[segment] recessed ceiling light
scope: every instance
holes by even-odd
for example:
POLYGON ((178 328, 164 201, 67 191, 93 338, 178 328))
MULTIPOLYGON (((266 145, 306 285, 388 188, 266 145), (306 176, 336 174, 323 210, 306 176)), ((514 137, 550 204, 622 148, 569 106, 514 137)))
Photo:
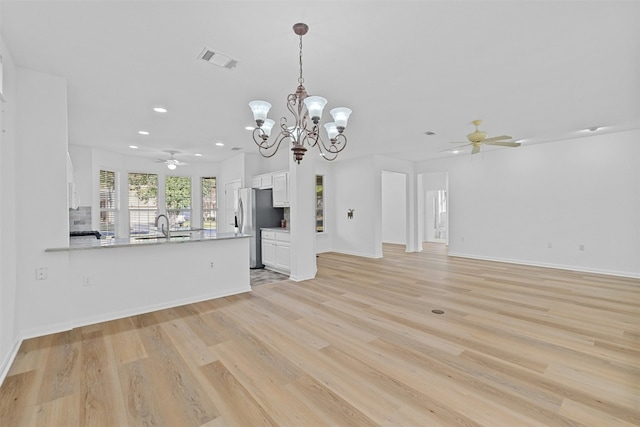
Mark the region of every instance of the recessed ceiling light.
POLYGON ((129 145, 129 148, 134 149, 138 149, 139 147, 135 145, 129 145))
POLYGON ((427 131, 423 133, 428 136, 436 135, 436 133, 432 131, 427 131))
POLYGON ((202 157, 202 154, 198 153, 193 154, 197 157, 202 157))
POLYGON ((453 154, 457 154, 461 151, 457 150, 452 151, 453 154))
POLYGON ((221 142, 218 142, 214 145, 221 147, 225 145, 225 144, 221 142))
POLYGON ((149 132, 144 130, 141 130, 137 132, 141 135, 149 135, 149 132))
POLYGON ((166 108, 162 107, 155 107, 152 109, 156 112, 161 113, 166 113, 168 110, 166 108))
POLYGON ((600 129, 600 127, 596 126, 594 126, 587 129, 587 130, 591 132, 594 132, 600 129))
POLYGON ((256 128, 252 126, 247 126, 246 125, 245 130, 252 131, 256 128))

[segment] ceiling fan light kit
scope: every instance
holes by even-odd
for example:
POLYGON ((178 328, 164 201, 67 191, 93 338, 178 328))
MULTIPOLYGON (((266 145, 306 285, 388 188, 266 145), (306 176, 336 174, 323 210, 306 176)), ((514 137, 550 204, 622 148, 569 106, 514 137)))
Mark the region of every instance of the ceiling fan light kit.
POLYGON ((170 158, 168 159, 158 159, 157 158, 156 163, 162 163, 166 164, 168 169, 173 171, 174 170, 179 166, 185 166, 189 164, 175 159, 174 155, 180 152, 172 150, 165 151, 170 154, 170 158))
POLYGON ((294 118, 294 125, 288 125, 285 116, 280 119, 279 132, 272 141, 268 141, 275 122, 267 117, 271 104, 265 101, 257 100, 249 102, 257 127, 253 131, 253 139, 259 149, 260 154, 267 158, 274 156, 278 150, 282 141, 289 141, 293 144, 291 149, 295 160, 299 164, 307 150, 305 144, 311 147, 317 147, 322 157, 328 160, 334 160, 342 150, 346 147, 347 139, 343 133, 347 125, 351 110, 345 107, 335 108, 329 111, 335 121, 324 125, 329 142, 327 143, 320 137, 319 123, 327 100, 319 96, 309 96, 303 84, 304 80, 302 72, 302 36, 308 32, 308 26, 303 23, 298 23, 293 26, 294 33, 299 36, 299 71, 298 86, 295 92, 287 96, 287 108, 294 118))

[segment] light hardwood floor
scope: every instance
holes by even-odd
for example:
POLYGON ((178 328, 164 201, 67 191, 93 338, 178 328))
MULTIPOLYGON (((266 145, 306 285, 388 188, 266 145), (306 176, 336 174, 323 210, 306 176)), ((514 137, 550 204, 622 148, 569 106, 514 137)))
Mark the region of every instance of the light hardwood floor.
POLYGON ((287 281, 258 286, 250 293, 145 314, 25 341, 0 391, 0 426, 7 426, 297 426, 640 426, 640 280, 448 257, 443 245, 426 245, 423 253, 405 253, 402 246, 385 245, 383 259, 375 260, 335 254, 320 254, 317 279, 298 283, 287 281))

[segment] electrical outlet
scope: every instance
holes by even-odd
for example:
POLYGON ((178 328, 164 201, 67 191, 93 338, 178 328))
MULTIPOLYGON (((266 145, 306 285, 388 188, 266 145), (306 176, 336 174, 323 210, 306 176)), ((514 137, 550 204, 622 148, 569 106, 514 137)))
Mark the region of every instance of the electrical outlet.
POLYGON ((548 241, 547 248, 552 248, 552 244, 553 243, 549 242, 548 241))
POLYGON ((584 244, 580 244, 579 246, 579 250, 582 251, 586 250, 585 249, 585 245, 584 244))
POLYGON ((214 267, 214 263, 215 262, 211 261, 209 267, 211 269, 215 268, 214 267))
POLYGON ((83 276, 82 279, 82 285, 86 287, 91 286, 92 286, 93 283, 91 277, 89 276, 83 276))
POLYGON ((45 267, 38 267, 40 268, 36 268, 36 280, 46 280, 47 278, 47 268, 45 267))

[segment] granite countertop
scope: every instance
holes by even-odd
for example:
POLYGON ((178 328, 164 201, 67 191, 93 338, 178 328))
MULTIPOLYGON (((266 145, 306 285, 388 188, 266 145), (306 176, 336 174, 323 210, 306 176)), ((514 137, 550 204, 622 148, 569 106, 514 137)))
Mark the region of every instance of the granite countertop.
POLYGON ((289 233, 290 231, 290 229, 288 228, 274 227, 264 227, 266 228, 261 228, 261 230, 273 231, 278 232, 289 233))
POLYGON ((208 241, 213 241, 252 237, 252 234, 230 233, 218 233, 214 235, 206 235, 201 232, 193 232, 189 235, 180 235, 173 237, 168 242, 165 237, 142 236, 127 238, 117 238, 89 240, 83 240, 78 242, 70 241, 69 247, 49 248, 45 249, 45 252, 65 251, 122 247, 130 247, 134 246, 138 247, 152 245, 170 244, 193 243, 208 241))

